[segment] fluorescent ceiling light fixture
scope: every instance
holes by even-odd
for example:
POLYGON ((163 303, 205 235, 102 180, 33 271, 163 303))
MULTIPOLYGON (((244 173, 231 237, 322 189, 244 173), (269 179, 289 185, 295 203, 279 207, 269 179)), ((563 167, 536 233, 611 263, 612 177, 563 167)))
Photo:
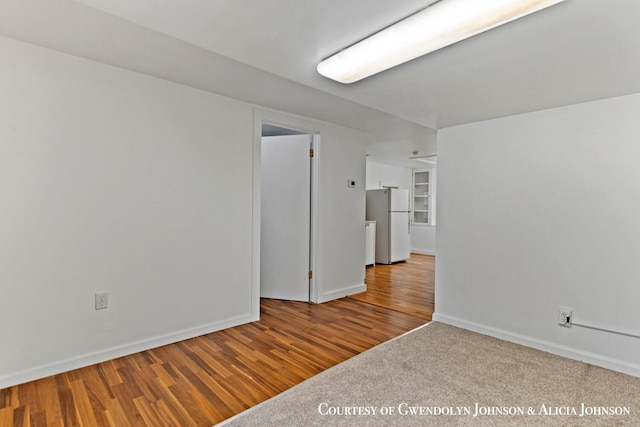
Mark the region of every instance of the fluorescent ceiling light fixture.
POLYGON ((324 76, 342 83, 352 83, 405 62, 538 11, 567 0, 441 0, 426 8, 347 48, 324 60, 317 67, 318 72, 324 76))

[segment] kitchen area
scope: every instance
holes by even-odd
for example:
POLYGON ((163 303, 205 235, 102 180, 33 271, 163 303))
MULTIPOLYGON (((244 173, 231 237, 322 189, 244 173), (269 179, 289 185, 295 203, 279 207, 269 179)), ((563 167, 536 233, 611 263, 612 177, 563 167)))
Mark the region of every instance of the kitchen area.
POLYGON ((414 168, 396 166, 373 162, 368 160, 366 180, 366 211, 365 232, 367 237, 366 244, 366 262, 367 267, 377 264, 392 264, 404 261, 410 258, 411 254, 435 255, 435 238, 436 230, 435 223, 436 167, 414 168))
POLYGON ((434 309, 435 259, 435 191, 436 169, 435 164, 415 167, 404 167, 375 162, 367 160, 367 166, 365 235, 366 233, 365 276, 366 292, 349 296, 354 299, 408 314, 431 321, 434 309))

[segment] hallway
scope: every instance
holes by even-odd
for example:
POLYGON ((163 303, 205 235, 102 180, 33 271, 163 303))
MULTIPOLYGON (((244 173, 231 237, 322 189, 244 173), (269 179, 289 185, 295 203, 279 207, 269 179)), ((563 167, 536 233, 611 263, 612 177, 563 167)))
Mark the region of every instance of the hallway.
POLYGON ((435 257, 430 255, 411 254, 411 258, 405 262, 389 265, 378 264, 367 268, 365 282, 367 286, 366 292, 350 296, 350 298, 404 313, 427 320, 431 320, 434 308, 435 257))

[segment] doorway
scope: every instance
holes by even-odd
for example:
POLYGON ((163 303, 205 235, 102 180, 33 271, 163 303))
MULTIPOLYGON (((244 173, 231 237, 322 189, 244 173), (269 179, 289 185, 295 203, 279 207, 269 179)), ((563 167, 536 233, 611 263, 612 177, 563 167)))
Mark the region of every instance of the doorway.
POLYGON ((313 302, 313 248, 313 197, 314 149, 316 141, 316 135, 263 122, 262 126, 261 149, 260 245, 260 297, 277 299, 313 302))

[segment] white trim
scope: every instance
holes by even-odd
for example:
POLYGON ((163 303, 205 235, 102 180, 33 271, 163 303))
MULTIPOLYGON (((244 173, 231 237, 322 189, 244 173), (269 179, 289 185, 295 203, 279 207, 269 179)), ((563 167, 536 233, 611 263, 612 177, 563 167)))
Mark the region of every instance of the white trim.
POLYGON ((433 251, 417 249, 411 249, 411 253, 426 255, 430 255, 435 256, 437 252, 433 251))
POLYGON ((320 191, 319 178, 319 174, 321 158, 321 136, 318 132, 312 135, 312 143, 314 152, 314 156, 311 160, 311 205, 310 207, 311 211, 310 249, 310 269, 313 273, 310 283, 310 289, 309 298, 310 302, 318 302, 319 287, 318 285, 319 281, 318 278, 320 275, 318 262, 319 246, 319 197, 320 191))
POLYGON ((260 280, 261 228, 261 150, 262 126, 263 118, 259 111, 254 108, 254 133, 253 156, 252 195, 252 251, 251 294, 251 314, 259 319, 260 315, 260 280))
POLYGON ((503 340, 519 344, 571 359, 587 363, 615 371, 620 372, 634 376, 640 377, 640 365, 635 364, 589 352, 582 351, 550 342, 522 335, 509 332, 451 316, 434 313, 433 320, 479 333, 503 340))
POLYGON ((113 347, 102 350, 41 365, 0 377, 0 389, 6 388, 58 374, 89 366, 117 358, 133 354, 200 336, 236 326, 259 320, 256 316, 249 314, 230 318, 225 320, 174 332, 113 347))
POLYGON ((276 111, 259 108, 254 108, 254 138, 253 191, 253 248, 252 252, 254 260, 255 272, 252 285, 252 308, 255 303, 259 314, 260 284, 260 211, 261 200, 260 196, 261 186, 261 149, 262 127, 263 123, 274 125, 288 129, 296 130, 312 136, 314 152, 311 170, 311 217, 310 250, 310 270, 314 273, 310 283, 309 302, 317 302, 321 287, 320 272, 318 267, 319 245, 319 175, 321 151, 321 144, 320 125, 312 120, 276 111))
POLYGON ((366 291, 366 284, 362 283, 362 284, 355 285, 336 290, 328 293, 325 293, 319 296, 319 300, 314 302, 321 303, 341 298, 346 296, 364 292, 366 291))

